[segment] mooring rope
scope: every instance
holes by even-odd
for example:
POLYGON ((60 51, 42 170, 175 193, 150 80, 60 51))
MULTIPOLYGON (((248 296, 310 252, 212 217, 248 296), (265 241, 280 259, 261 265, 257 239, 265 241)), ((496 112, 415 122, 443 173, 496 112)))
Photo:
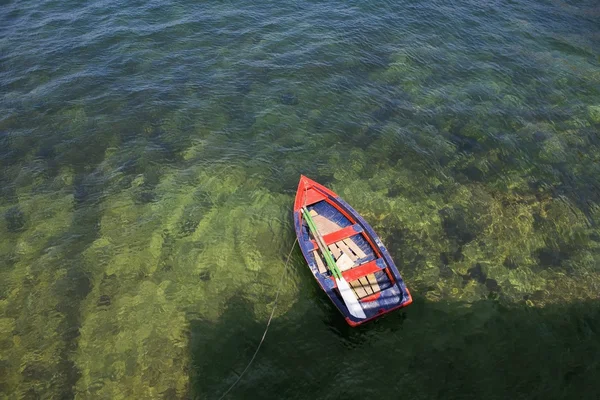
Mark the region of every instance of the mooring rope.
POLYGON ((261 339, 252 357, 249 362, 245 368, 234 383, 227 389, 219 399, 220 400, 224 399, 227 394, 233 389, 242 378, 245 374, 253 362, 257 355, 266 337, 269 327, 274 316, 279 295, 282 287, 283 281, 290 259, 292 253, 298 240, 297 237, 288 255, 280 280, 276 294, 272 310, 261 339))

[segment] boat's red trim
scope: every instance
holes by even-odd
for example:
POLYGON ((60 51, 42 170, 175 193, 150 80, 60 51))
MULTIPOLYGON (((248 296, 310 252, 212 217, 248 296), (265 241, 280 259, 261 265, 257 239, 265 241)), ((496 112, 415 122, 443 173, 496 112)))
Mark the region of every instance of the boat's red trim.
POLYGON ((306 190, 306 195, 303 202, 304 206, 308 206, 324 200, 326 197, 316 190, 312 188, 310 188, 306 190))
POLYGON ((333 197, 337 197, 337 194, 318 183, 310 179, 303 175, 301 175, 294 204, 294 211, 298 211, 303 207, 324 200, 329 196, 333 197))
POLYGON ((331 233, 323 236, 324 241, 328 245, 345 239, 357 234, 362 230, 358 224, 355 224, 331 233))
POLYGON ((368 262, 357 267, 342 272, 342 275, 346 281, 351 282, 358 279, 376 272, 382 270, 378 264, 376 259, 372 261, 368 262))
MULTIPOLYGON (((360 229, 360 225, 356 224, 342 229, 323 236, 323 239, 326 244, 329 245, 348 238, 357 234, 361 233, 359 229, 360 229)), ((312 240, 310 241, 313 243, 314 249, 318 247, 316 241, 312 240)))

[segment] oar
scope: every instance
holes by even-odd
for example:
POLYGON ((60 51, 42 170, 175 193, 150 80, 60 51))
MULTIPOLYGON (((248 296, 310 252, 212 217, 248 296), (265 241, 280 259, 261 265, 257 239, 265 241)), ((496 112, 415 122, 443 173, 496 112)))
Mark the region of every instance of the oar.
POLYGON ((361 319, 367 318, 363 309, 350 286, 343 276, 324 241, 306 207, 302 207, 302 211, 304 218, 320 249, 332 274, 335 278, 337 286, 344 302, 352 316, 361 319))

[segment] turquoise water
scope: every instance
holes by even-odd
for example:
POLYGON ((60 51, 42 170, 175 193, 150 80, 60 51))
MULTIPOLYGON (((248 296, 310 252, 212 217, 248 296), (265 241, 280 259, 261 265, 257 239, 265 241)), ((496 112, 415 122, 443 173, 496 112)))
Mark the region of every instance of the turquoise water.
POLYGON ((218 399, 246 366, 263 333, 294 237, 291 209, 299 174, 304 174, 336 191, 371 223, 389 249, 416 301, 409 307, 363 327, 351 330, 317 287, 297 247, 293 252, 268 337, 251 369, 227 398, 294 399, 325 398, 597 399, 600 395, 597 383, 600 322, 600 45, 600 9, 595 1, 319 2, 152 2, 4 1, 0 5, 0 395, 1 399, 218 399))

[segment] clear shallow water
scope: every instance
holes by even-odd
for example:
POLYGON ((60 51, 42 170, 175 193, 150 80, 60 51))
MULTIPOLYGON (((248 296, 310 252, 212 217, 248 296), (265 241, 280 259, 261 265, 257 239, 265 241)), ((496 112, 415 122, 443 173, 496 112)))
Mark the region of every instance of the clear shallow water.
POLYGON ((6 398, 218 398, 242 371, 258 343, 269 314, 287 253, 294 242, 290 208, 300 172, 336 190, 369 220, 385 241, 416 300, 409 308, 359 329, 348 329, 313 281, 299 251, 295 250, 269 336, 253 367, 229 398, 508 398, 597 398, 598 352, 600 264, 600 61, 599 56, 600 10, 594 2, 308 2, 211 2, 201 5, 190 2, 3 2, 0 11, 0 392, 6 398))

